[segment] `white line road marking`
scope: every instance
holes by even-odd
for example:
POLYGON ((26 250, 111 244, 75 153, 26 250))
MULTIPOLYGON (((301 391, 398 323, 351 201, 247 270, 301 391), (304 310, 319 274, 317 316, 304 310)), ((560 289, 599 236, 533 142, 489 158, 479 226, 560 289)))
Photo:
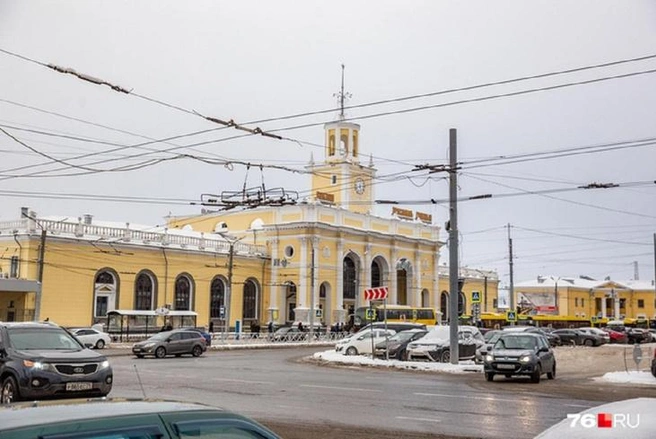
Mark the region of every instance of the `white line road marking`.
POLYGON ((421 393, 414 393, 415 395, 422 396, 450 397, 453 398, 473 399, 480 400, 496 401, 505 402, 525 402, 524 400, 518 399, 508 399, 493 397, 478 396, 474 397, 474 396, 453 395, 443 394, 421 393))
POLYGON ((211 378, 212 381, 234 382, 236 383, 257 384, 264 384, 271 385, 276 384, 272 382, 256 381, 252 381, 235 379, 219 378, 211 378))
POLYGON ((573 407, 586 408, 590 408, 593 407, 589 405, 571 404, 564 404, 564 406, 573 407))
POLYGON ((422 418, 408 417, 401 416, 397 416, 396 419, 407 420, 417 421, 434 422, 441 422, 441 420, 437 419, 422 418))
POLYGON ((336 387, 331 386, 309 385, 304 385, 302 384, 298 386, 301 387, 315 388, 330 389, 341 390, 354 391, 367 392, 382 393, 382 390, 366 389, 358 388, 336 387))

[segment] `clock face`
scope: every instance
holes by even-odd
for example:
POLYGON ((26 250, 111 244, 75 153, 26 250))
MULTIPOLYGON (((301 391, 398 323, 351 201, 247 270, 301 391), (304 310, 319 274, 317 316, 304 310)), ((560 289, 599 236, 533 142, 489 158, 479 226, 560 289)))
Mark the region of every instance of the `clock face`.
POLYGON ((356 193, 361 194, 363 194, 365 189, 365 184, 363 179, 359 178, 355 180, 355 189, 356 193))

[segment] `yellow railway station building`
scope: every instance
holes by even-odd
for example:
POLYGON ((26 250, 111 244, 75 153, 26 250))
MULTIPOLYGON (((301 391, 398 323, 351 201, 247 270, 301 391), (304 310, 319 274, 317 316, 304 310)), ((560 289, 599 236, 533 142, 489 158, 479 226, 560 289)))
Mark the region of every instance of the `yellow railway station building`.
MULTIPOLYGON (((49 319, 65 326, 86 326, 107 321, 107 312, 119 310, 145 311, 170 310, 194 312, 197 326, 225 327, 227 317, 230 328, 247 327, 252 323, 320 322, 327 325, 346 321, 355 308, 366 305, 363 289, 388 286, 388 303, 435 308, 442 321, 448 320, 449 283, 447 267, 440 263, 440 228, 434 224, 433 215, 394 207, 389 218, 373 215, 377 174, 371 159, 364 165, 360 160, 360 125, 340 120, 325 125, 324 160, 308 162, 307 170, 311 178, 311 196, 298 202, 203 213, 190 216, 170 216, 164 228, 98 221, 89 213, 73 220, 63 217, 42 217, 25 207, 17 220, 0 222, 0 321, 49 319)), ((465 283, 457 298, 463 314, 472 314, 471 294, 478 291, 483 297, 482 310, 496 311, 499 277, 491 270, 461 269, 465 283)))

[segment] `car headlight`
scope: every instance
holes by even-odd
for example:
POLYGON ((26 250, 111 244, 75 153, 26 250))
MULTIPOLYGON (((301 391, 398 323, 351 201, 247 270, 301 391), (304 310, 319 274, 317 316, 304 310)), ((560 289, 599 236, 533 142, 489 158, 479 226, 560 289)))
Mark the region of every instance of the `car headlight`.
POLYGON ((494 361, 493 360, 493 356, 489 354, 485 356, 485 361, 490 362, 494 361))
POLYGON ((519 361, 523 363, 527 363, 531 361, 531 356, 529 355, 525 355, 521 357, 520 357, 519 361))
POLYGON ((107 360, 103 361, 99 364, 99 370, 101 370, 105 369, 109 367, 109 361, 107 360))
POLYGON ((149 342, 151 343, 147 343, 143 345, 143 348, 146 349, 151 348, 156 344, 153 342, 149 342))
POLYGON ((23 360, 23 365, 26 367, 31 368, 35 370, 41 370, 45 371, 54 369, 52 367, 49 363, 39 362, 40 361, 23 360))

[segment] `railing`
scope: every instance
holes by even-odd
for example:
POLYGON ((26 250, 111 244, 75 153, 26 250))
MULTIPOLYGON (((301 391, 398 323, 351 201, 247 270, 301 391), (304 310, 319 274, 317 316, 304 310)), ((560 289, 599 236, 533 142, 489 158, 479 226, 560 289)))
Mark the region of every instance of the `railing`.
MULTIPOLYGON (((72 235, 76 237, 99 237, 100 241, 105 240, 116 243, 137 241, 142 243, 163 246, 177 246, 181 248, 188 248, 225 253, 229 252, 230 242, 223 238, 213 234, 206 235, 202 232, 187 232, 179 233, 177 229, 173 230, 168 229, 152 231, 146 230, 131 229, 127 223, 125 227, 116 227, 94 224, 86 224, 82 222, 62 221, 35 218, 11 221, 0 221, 0 231, 20 231, 24 232, 30 228, 30 222, 35 221, 38 229, 45 229, 56 235, 72 235)), ((256 254, 263 255, 267 253, 266 246, 249 244, 237 241, 234 245, 234 252, 241 254, 256 254)))

